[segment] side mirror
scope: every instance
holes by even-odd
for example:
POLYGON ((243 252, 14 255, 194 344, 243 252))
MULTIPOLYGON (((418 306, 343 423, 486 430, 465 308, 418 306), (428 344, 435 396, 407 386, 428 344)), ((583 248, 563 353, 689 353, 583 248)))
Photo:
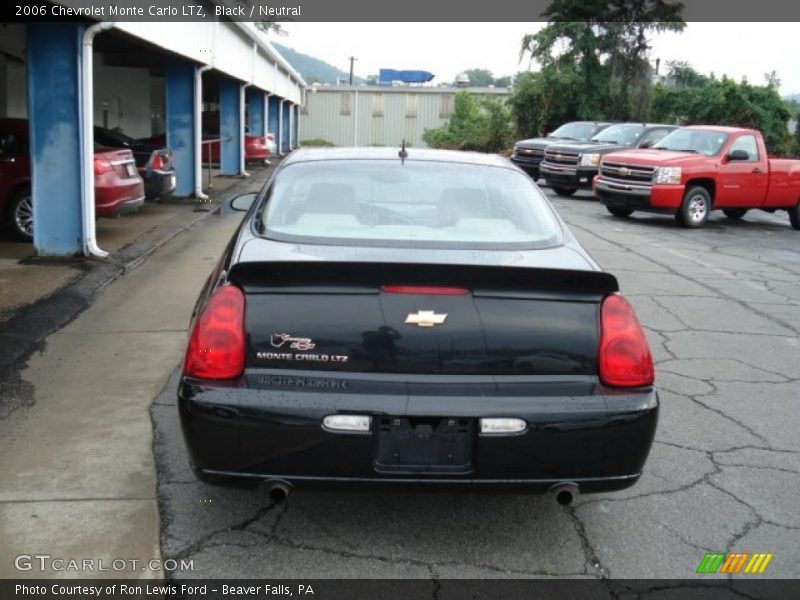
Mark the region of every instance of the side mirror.
POLYGON ((728 153, 726 157, 729 162, 738 161, 748 161, 750 158, 749 154, 744 150, 736 149, 738 150, 733 150, 728 153))
POLYGON ((640 148, 644 149, 651 148, 656 143, 652 140, 645 140, 640 144, 640 148))
POLYGON ((233 197, 229 202, 230 208, 235 211, 245 212, 249 210, 257 197, 259 192, 250 192, 233 197))

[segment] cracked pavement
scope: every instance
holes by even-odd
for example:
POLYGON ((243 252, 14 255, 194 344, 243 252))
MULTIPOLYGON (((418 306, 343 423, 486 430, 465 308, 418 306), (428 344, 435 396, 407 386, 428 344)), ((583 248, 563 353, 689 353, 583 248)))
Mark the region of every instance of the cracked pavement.
POLYGON ((431 579, 432 590, 445 578, 549 577, 622 578, 692 578, 705 552, 774 552, 767 574, 775 579, 800 577, 800 412, 798 406, 800 363, 800 234, 790 228, 785 214, 750 213, 738 223, 714 213, 705 230, 681 230, 670 216, 636 214, 631 219, 614 219, 584 192, 569 200, 547 195, 594 258, 617 277, 644 325, 654 353, 662 408, 656 439, 641 481, 623 492, 582 496, 565 509, 548 497, 507 494, 416 493, 412 488, 395 493, 297 492, 281 505, 271 504, 265 489, 224 489, 197 482, 189 470, 175 406, 176 375, 158 397, 151 411, 154 424, 164 558, 193 558, 194 571, 174 573, 174 577, 391 578, 431 579))

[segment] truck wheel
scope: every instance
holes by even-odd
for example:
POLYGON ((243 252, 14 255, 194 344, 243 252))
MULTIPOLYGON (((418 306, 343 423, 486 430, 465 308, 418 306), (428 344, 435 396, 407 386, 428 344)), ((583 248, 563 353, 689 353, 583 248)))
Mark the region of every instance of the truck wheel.
POLYGON ((24 188, 14 193, 11 197, 8 209, 8 221, 11 226, 11 231, 16 238, 22 241, 29 242, 33 242, 33 219, 32 194, 30 188, 24 188))
POLYGON ((626 208, 618 207, 606 206, 607 211, 613 216, 623 218, 628 217, 633 214, 634 210, 626 208))
POLYGON ((723 212, 727 218, 734 220, 738 220, 742 218, 748 211, 748 209, 736 208, 729 209, 724 209, 723 212))
POLYGON ((684 227, 691 228, 698 228, 704 226, 707 221, 711 207, 711 197, 708 191, 704 187, 696 186, 688 189, 684 197, 679 213, 681 217, 679 221, 684 227))
POLYGON ((788 210, 790 221, 792 228, 796 230, 800 230, 800 201, 795 206, 795 207, 788 210))
POLYGON ((569 188, 558 186, 552 186, 553 191, 555 191, 558 195, 566 197, 570 197, 575 194, 577 188, 569 188))

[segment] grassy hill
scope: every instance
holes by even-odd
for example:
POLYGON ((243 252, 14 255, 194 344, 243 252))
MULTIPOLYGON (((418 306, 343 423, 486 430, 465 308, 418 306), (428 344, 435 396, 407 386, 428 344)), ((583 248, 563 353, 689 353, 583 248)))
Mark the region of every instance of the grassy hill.
MULTIPOLYGON (((277 43, 273 41, 272 44, 292 66, 296 70, 297 70, 309 85, 316 82, 323 83, 336 84, 338 78, 347 80, 349 74, 320 59, 297 51, 287 46, 277 43)), ((354 83, 363 83, 363 79, 354 76, 354 83)))

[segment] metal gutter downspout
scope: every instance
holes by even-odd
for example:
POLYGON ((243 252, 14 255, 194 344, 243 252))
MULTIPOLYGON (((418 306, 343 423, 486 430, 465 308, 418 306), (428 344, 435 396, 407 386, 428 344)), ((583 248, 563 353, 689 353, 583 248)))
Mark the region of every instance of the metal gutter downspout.
POLYGON ((202 74, 207 71, 213 69, 212 65, 205 65, 201 67, 195 67, 194 82, 194 132, 195 162, 194 167, 195 175, 194 179, 195 185, 194 196, 200 200, 208 200, 209 197, 203 192, 202 179, 202 153, 203 149, 202 142, 202 74))
POLYGON ((254 86, 256 64, 258 49, 257 43, 253 42, 252 49, 253 49, 252 58, 252 73, 250 82, 240 85, 239 100, 240 156, 240 166, 239 171, 241 176, 248 177, 251 175, 246 170, 246 126, 245 122, 246 108, 246 88, 254 86))
POLYGON ((81 141, 82 176, 82 209, 84 254, 104 258, 109 254, 98 247, 96 237, 94 168, 94 109, 93 86, 93 40, 97 33, 113 28, 115 24, 111 22, 101 22, 90 26, 84 31, 82 43, 81 62, 81 126, 82 130, 81 141))

